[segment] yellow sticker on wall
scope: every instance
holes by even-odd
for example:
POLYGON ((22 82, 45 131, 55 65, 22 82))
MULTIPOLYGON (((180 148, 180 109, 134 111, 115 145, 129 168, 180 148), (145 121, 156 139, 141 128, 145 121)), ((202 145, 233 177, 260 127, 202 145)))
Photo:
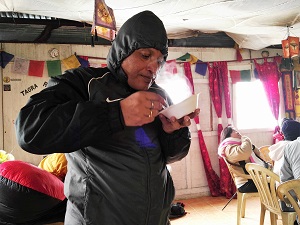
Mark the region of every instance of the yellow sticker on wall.
POLYGON ((10 81, 10 77, 3 77, 3 82, 5 83, 9 83, 10 81))

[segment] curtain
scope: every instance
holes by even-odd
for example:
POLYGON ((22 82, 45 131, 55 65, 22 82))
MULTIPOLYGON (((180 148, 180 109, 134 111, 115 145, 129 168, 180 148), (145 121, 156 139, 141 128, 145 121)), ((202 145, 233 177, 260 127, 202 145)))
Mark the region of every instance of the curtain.
MULTIPOLYGON (((263 84, 264 89, 268 100, 269 106, 274 117, 278 122, 279 111, 279 107, 280 99, 278 84, 280 77, 280 72, 279 72, 277 63, 275 58, 273 62, 268 62, 266 58, 265 58, 263 64, 260 64, 254 59, 256 69, 258 74, 258 78, 260 79, 263 84)), ((277 125, 274 130, 275 134, 276 130, 280 129, 278 125, 277 125)))
MULTIPOLYGON (((215 172, 212 167, 210 158, 207 149, 201 129, 199 121, 199 117, 195 117, 194 119, 195 123, 196 123, 198 136, 200 149, 204 166, 206 176, 209 188, 212 196, 219 196, 220 194, 219 178, 217 174, 215 172)), ((190 63, 188 62, 184 62, 184 69, 185 75, 189 80, 191 84, 192 88, 192 92, 194 95, 194 87, 191 70, 190 63)))
MULTIPOLYGON (((220 143, 220 136, 223 129, 222 122, 222 92, 224 95, 226 114, 228 121, 228 125, 232 124, 231 123, 231 106, 229 86, 228 79, 228 73, 227 62, 213 62, 211 66, 209 66, 209 85, 211 98, 218 118, 218 143, 220 143)), ((234 193, 236 192, 236 188, 233 181, 227 166, 223 158, 219 158, 220 176, 220 194, 224 195, 228 198, 231 198, 234 193)))
POLYGON ((222 64, 225 65, 221 62, 213 62, 213 66, 209 66, 209 84, 211 99, 213 103, 216 113, 218 117, 218 144, 220 140, 220 134, 223 129, 222 124, 222 105, 221 86, 223 78, 221 72, 222 74, 223 67, 222 69, 222 64))

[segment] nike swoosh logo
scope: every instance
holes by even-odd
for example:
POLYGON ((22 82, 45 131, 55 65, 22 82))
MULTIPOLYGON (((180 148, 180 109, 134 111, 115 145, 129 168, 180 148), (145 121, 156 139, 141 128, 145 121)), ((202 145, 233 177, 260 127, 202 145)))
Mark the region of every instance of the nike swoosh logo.
POLYGON ((106 99, 107 104, 108 103, 109 103, 122 100, 123 99, 125 98, 121 98, 110 100, 108 96, 106 99))

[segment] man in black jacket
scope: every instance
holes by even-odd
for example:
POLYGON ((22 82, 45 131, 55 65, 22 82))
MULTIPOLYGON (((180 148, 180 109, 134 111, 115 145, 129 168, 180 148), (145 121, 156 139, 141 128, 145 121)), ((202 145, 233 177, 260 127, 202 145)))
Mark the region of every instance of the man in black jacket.
POLYGON ((62 75, 50 79, 48 87, 39 93, 32 96, 28 102, 21 110, 16 121, 17 138, 20 146, 26 151, 36 154, 47 154, 55 152, 65 153, 68 161, 68 172, 65 179, 65 194, 68 200, 64 225, 79 225, 83 224, 102 225, 168 225, 168 216, 171 204, 174 197, 174 188, 171 176, 166 168, 166 164, 180 160, 187 155, 190 145, 190 133, 188 127, 191 123, 190 119, 199 114, 199 109, 179 120, 174 117, 169 120, 159 113, 165 106, 172 103, 166 92, 155 83, 156 76, 168 56, 167 35, 162 21, 150 11, 144 11, 133 16, 121 27, 116 38, 113 42, 107 57, 107 68, 83 68, 67 71, 62 75))

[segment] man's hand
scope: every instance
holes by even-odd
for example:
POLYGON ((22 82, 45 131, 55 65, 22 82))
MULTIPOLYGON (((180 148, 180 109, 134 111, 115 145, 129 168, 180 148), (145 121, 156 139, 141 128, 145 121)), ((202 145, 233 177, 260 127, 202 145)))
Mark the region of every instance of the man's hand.
POLYGON ((186 127, 191 125, 191 119, 192 119, 199 115, 200 111, 199 107, 198 109, 197 109, 193 112, 179 119, 176 119, 174 116, 169 119, 160 113, 159 117, 162 123, 163 128, 166 133, 171 133, 181 128, 186 127))
POLYGON ((123 115, 124 121, 126 126, 140 126, 154 121, 155 118, 158 114, 166 105, 165 99, 159 95, 155 93, 147 91, 139 91, 135 93, 120 101, 120 104, 123 115))

